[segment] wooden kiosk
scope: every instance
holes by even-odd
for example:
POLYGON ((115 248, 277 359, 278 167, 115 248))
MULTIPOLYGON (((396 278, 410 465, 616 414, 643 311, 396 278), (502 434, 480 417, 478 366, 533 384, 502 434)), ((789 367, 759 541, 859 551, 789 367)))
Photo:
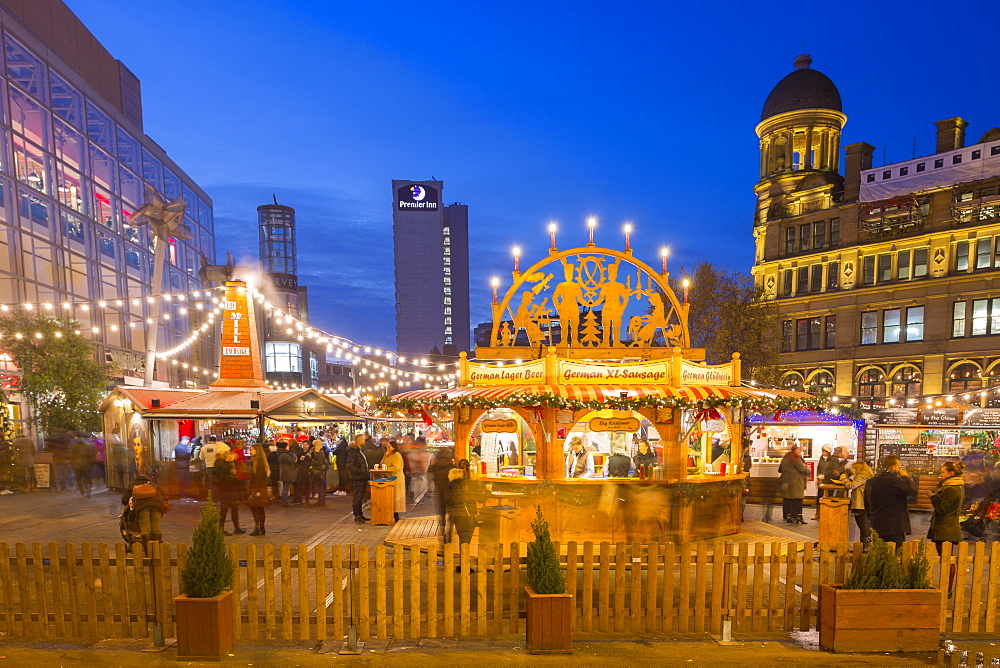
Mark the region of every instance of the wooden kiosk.
POLYGON ((816 406, 818 400, 804 393, 741 387, 739 353, 724 365, 704 365, 704 349, 689 348, 687 297, 679 301, 668 283, 665 259, 661 273, 625 252, 591 246, 559 252, 553 247, 547 257, 522 273, 515 264, 514 283, 500 301, 494 291, 491 346, 477 348, 475 362, 461 354, 459 388, 413 391, 379 400, 381 410, 423 413, 454 424, 456 461, 468 457, 478 445, 487 498, 484 510, 489 528, 491 514, 497 515, 496 539, 530 540, 535 507, 540 505, 557 540, 660 541, 685 542, 737 533, 745 475, 741 470, 744 411, 762 412, 816 406), (594 466, 582 477, 573 477, 569 445, 579 437, 594 466), (639 441, 649 442, 656 461, 648 468, 634 465, 639 441), (629 457, 628 474, 622 478, 622 455, 629 457), (618 455, 617 477, 610 466, 612 455, 618 455))

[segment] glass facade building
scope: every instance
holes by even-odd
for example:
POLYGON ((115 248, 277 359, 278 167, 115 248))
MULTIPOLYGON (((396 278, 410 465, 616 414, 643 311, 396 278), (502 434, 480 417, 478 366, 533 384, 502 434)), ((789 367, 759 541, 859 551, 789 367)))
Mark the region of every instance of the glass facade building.
MULTIPOLYGON (((113 59, 60 0, 36 0, 46 11, 25 11, 18 2, 7 5, 0 0, 0 21, 3 57, 0 61, 0 304, 84 302, 107 301, 107 308, 73 309, 73 315, 98 344, 102 355, 119 366, 121 378, 143 376, 147 309, 147 300, 130 301, 150 294, 155 239, 147 228, 129 225, 129 216, 143 203, 145 185, 155 188, 167 201, 182 196, 186 204, 185 224, 196 235, 190 241, 171 240, 163 288, 165 292, 184 292, 202 289, 201 266, 214 263, 215 250, 212 201, 142 130, 140 83, 119 61, 113 59), (78 46, 88 37, 87 49, 78 46)), ((158 364, 156 379, 174 386, 202 386, 214 378, 215 354, 210 342, 193 346, 184 362, 214 370, 197 374, 179 365, 158 364)), ((196 312, 175 301, 163 303, 158 350, 178 345, 201 323, 196 312)))

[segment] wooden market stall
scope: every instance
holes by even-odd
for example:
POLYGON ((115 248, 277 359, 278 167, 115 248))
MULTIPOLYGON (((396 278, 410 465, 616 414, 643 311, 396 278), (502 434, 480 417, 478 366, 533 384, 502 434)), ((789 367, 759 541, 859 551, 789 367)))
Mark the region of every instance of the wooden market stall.
POLYGON ((666 271, 656 272, 626 251, 589 247, 551 253, 524 273, 515 270, 513 284, 501 301, 494 295, 491 346, 476 348, 477 362, 461 354, 459 388, 412 391, 377 401, 382 411, 417 412, 444 417, 454 423, 456 459, 477 459, 486 486, 486 523, 500 540, 530 540, 536 505, 541 507, 557 540, 689 541, 737 533, 745 474, 740 469, 744 413, 817 407, 819 401, 804 393, 742 387, 738 352, 725 364, 705 365, 704 350, 689 347, 687 299, 680 303, 668 284, 666 271), (653 460, 637 458, 642 443, 648 444, 653 460), (569 445, 580 439, 583 455, 574 454, 569 445), (593 460, 592 469, 575 463, 593 460), (638 313, 629 318, 628 306, 638 313))
POLYGON ((151 465, 158 464, 165 480, 177 479, 173 469, 174 451, 181 429, 181 423, 195 421, 190 433, 256 440, 260 435, 284 430, 289 425, 324 425, 332 423, 365 423, 369 418, 360 407, 341 395, 324 394, 314 389, 272 390, 263 379, 253 304, 242 281, 229 281, 227 285, 223 307, 220 377, 207 389, 142 388, 130 386, 117 386, 101 404, 105 441, 108 445, 109 487, 122 488, 138 473, 145 474, 151 465))

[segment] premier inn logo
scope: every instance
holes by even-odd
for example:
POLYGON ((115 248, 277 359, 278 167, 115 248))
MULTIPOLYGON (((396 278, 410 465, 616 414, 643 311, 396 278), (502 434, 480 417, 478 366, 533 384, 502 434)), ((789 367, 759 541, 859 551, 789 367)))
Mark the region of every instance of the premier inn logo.
POLYGON ((397 209, 401 211, 415 210, 428 211, 437 211, 439 208, 439 195, 437 189, 432 187, 420 184, 409 184, 401 187, 397 189, 397 209))

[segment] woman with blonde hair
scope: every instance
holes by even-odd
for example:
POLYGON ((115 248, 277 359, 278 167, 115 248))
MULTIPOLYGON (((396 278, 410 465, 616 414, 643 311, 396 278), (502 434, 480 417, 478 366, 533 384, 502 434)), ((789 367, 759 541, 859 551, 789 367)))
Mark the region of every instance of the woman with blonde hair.
POLYGON ((255 443, 252 447, 251 460, 249 474, 249 488, 246 502, 254 519, 255 527, 250 536, 265 536, 266 509, 270 504, 270 493, 269 489, 270 475, 270 466, 268 460, 269 447, 274 443, 269 441, 265 443, 255 443))
POLYGON ((406 494, 404 472, 404 464, 402 456, 399 451, 397 442, 393 439, 388 442, 386 453, 383 457, 381 463, 392 473, 395 478, 394 485, 394 517, 395 521, 399 522, 399 513, 406 511, 406 494))

